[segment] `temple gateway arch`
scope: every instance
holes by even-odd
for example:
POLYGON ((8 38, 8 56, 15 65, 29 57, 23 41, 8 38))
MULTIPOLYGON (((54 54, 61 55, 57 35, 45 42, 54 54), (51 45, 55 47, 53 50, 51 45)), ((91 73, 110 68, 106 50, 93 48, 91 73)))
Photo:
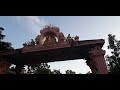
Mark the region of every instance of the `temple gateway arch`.
POLYGON ((103 39, 85 40, 79 40, 79 36, 71 37, 70 34, 69 34, 66 39, 63 33, 62 33, 58 27, 47 25, 46 27, 41 30, 40 31, 40 35, 39 35, 35 38, 35 42, 34 40, 31 40, 31 42, 23 44, 23 48, 21 48, 5 52, 0 52, 0 74, 5 74, 7 69, 8 69, 11 64, 11 63, 16 65, 16 73, 20 74, 22 69, 24 65, 31 65, 35 64, 51 62, 60 61, 70 60, 81 59, 85 59, 87 64, 90 68, 92 72, 92 74, 107 74, 107 68, 104 57, 105 53, 105 52, 102 48, 105 42, 103 39))

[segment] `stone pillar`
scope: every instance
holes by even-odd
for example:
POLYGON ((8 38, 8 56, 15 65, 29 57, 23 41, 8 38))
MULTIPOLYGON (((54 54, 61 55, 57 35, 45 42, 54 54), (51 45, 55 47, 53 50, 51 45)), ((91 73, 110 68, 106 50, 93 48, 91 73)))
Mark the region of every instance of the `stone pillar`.
POLYGON ((4 60, 0 61, 0 74, 6 74, 6 73, 9 68, 11 64, 6 61, 2 61, 4 60))
POLYGON ((92 74, 97 74, 97 69, 94 61, 89 58, 88 57, 86 62, 87 64, 90 68, 92 72, 92 74))
POLYGON ((100 48, 102 47, 97 46, 96 47, 90 50, 88 54, 89 54, 86 62, 87 64, 90 68, 93 74, 107 74, 107 68, 104 57, 105 53, 105 51, 100 48))
POLYGON ((16 66, 15 70, 16 74, 24 74, 24 68, 23 70, 24 65, 16 65, 16 66))

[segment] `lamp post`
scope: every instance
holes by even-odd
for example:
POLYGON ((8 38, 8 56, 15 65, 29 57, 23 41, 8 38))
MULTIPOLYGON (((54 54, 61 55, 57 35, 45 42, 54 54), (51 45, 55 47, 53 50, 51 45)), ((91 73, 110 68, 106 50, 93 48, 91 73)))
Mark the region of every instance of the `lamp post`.
POLYGON ((4 29, 5 28, 0 27, 0 35, 4 29))

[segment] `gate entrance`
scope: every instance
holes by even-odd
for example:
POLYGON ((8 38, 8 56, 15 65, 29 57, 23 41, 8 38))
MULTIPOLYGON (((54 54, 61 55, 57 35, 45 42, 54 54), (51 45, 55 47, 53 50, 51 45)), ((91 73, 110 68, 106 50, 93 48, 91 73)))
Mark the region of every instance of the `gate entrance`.
POLYGON ((32 39, 30 43, 25 43, 23 44, 23 48, 21 48, 9 51, 10 52, 0 52, 0 73, 4 73, 9 64, 6 64, 7 62, 10 63, 15 64, 16 66, 17 73, 20 73, 23 66, 26 65, 30 65, 34 64, 51 62, 60 61, 70 60, 81 59, 85 59, 87 64, 90 68, 93 74, 107 74, 107 69, 104 58, 105 52, 102 48, 105 42, 103 39, 87 40, 79 40, 79 36, 71 37, 70 34, 65 38, 63 33, 61 32, 60 31, 58 27, 48 25, 40 31, 40 35, 38 35, 35 39, 35 41, 33 40, 32 39), (5 65, 2 64, 3 61, 6 62, 5 65), (4 68, 6 69, 3 69, 4 68))

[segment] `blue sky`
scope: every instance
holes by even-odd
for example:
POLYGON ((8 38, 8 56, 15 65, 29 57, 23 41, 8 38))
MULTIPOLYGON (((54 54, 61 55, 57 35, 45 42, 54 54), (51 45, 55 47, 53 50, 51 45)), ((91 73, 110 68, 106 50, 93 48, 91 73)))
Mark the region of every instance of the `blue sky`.
MULTIPOLYGON (((3 32, 6 36, 5 41, 7 41, 11 42, 14 48, 22 48, 22 44, 25 42, 32 40, 30 39, 35 39, 35 38, 39 33, 39 32, 44 26, 48 24, 52 24, 59 27, 60 29, 64 34, 66 36, 69 34, 71 34, 71 36, 76 36, 77 34, 80 38, 80 40, 99 39, 105 39, 105 43, 106 42, 103 48, 104 49, 106 50, 106 54, 110 52, 107 49, 108 42, 107 41, 107 35, 111 33, 116 35, 116 38, 120 39, 120 34, 119 36, 120 30, 120 16, 0 16, 0 26, 4 28, 6 30, 3 32)), ((83 74, 91 70, 89 68, 86 64, 84 60, 75 60, 73 61, 69 61, 57 62, 49 63, 50 65, 52 70, 55 69, 60 69, 60 71, 64 73, 67 69, 70 69, 77 72, 78 73, 83 73, 83 74)))

